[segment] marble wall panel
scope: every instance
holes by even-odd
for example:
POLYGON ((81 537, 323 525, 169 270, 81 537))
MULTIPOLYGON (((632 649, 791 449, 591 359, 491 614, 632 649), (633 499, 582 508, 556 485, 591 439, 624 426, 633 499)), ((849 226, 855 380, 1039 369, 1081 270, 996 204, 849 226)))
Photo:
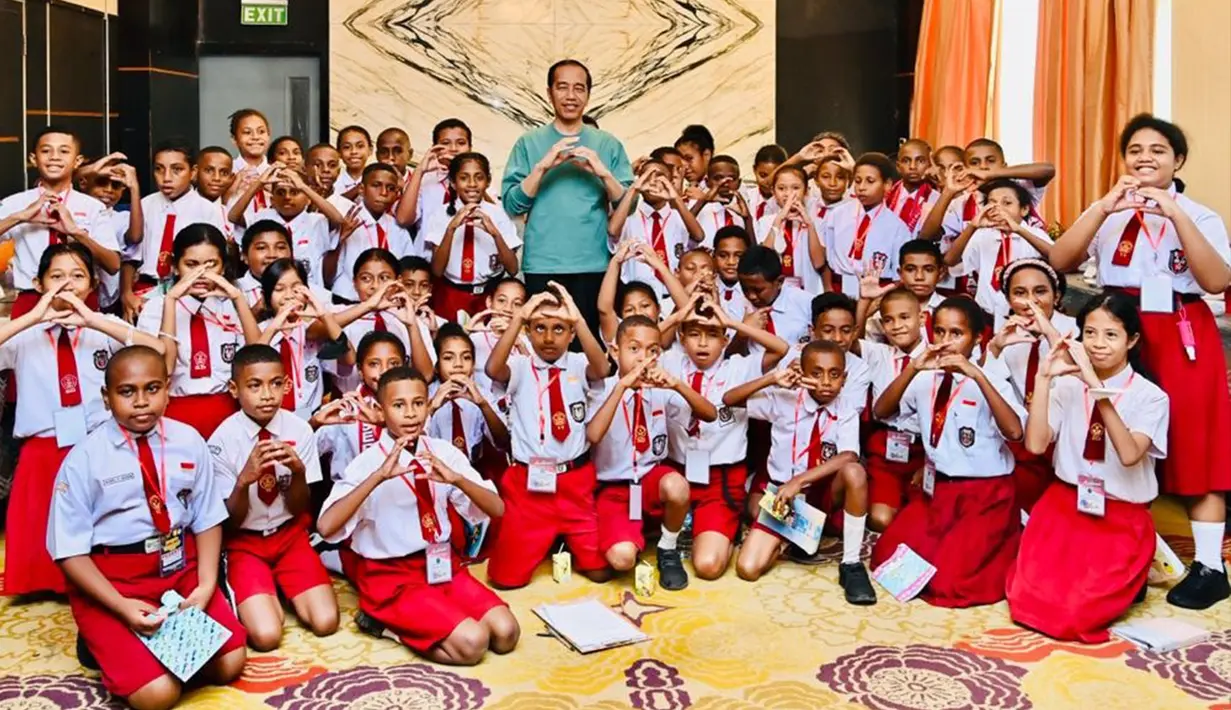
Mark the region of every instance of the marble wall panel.
POLYGON ((673 141, 686 123, 704 123, 714 132, 719 151, 732 153, 749 171, 755 149, 775 139, 775 0, 504 0, 332 0, 330 75, 332 128, 358 122, 374 133, 392 124, 408 128, 417 156, 429 147, 431 127, 441 118, 457 116, 473 127, 476 148, 489 156, 498 174, 515 139, 528 128, 550 120, 550 107, 545 97, 546 69, 556 60, 572 56, 590 66, 595 83, 588 112, 624 142, 631 158, 673 141))

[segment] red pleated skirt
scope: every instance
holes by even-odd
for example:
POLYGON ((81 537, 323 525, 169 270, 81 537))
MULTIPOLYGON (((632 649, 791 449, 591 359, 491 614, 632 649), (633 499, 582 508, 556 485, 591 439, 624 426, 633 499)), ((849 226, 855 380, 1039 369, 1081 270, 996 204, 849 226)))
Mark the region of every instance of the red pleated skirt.
POLYGON ((1053 483, 1036 505, 1023 534, 1017 561, 1007 577, 1006 594, 1013 621, 1059 640, 1099 643, 1109 640, 1108 627, 1129 609, 1146 580, 1155 550, 1155 529, 1148 505, 1107 499, 1102 519, 1078 512, 1076 488, 1064 482, 1053 483))
POLYGON ((1028 451, 1020 441, 1012 442, 1007 443, 1015 458, 1015 467, 1013 475, 1016 491, 1018 507, 1029 513, 1040 498, 1055 480, 1053 465, 1053 447, 1049 446, 1047 451, 1042 455, 1037 455, 1028 451))
POLYGON ((42 592, 67 593, 66 578, 47 550, 47 532, 50 509, 57 475, 61 464, 72 448, 59 448, 54 437, 31 437, 22 445, 14 474, 14 480, 9 503, 6 531, 3 595, 10 596, 42 592))
POLYGON ((1196 300, 1183 305, 1184 312, 1192 326, 1196 343, 1196 361, 1188 360, 1180 340, 1179 313, 1142 313, 1141 349, 1144 364, 1170 399, 1170 415, 1167 458, 1158 462, 1163 490, 1174 495, 1198 496, 1213 492, 1231 492, 1231 395, 1228 391, 1226 364, 1221 338, 1214 316, 1204 301, 1196 300))
POLYGON ((1016 504, 1016 489, 1011 475, 988 478, 951 479, 938 477, 932 498, 922 494, 913 497, 894 519, 873 548, 871 561, 873 569, 884 563, 902 542, 938 569, 920 597, 934 606, 954 608, 991 604, 1004 599, 1006 575, 1014 562, 1021 534, 1020 514, 1016 504))
POLYGON ((213 394, 181 396, 172 396, 165 412, 165 416, 188 425, 197 430, 207 440, 224 420, 239 410, 237 401, 227 392, 213 394))

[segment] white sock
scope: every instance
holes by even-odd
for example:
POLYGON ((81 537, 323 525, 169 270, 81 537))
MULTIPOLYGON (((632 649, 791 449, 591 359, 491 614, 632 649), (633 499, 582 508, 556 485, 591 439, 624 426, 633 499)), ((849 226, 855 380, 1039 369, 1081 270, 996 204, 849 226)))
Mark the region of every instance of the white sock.
POLYGON ((1225 527, 1225 523, 1219 522, 1207 522, 1191 521, 1191 525, 1195 547, 1195 560, 1212 569, 1218 571, 1224 569, 1221 549, 1225 527))
POLYGON ((860 554, 865 531, 866 515, 860 516, 855 516, 844 511, 843 542, 843 551, 842 564, 855 563, 860 562, 860 554))
POLYGON ((661 536, 657 547, 664 550, 676 550, 680 531, 669 531, 663 526, 661 530, 661 536))

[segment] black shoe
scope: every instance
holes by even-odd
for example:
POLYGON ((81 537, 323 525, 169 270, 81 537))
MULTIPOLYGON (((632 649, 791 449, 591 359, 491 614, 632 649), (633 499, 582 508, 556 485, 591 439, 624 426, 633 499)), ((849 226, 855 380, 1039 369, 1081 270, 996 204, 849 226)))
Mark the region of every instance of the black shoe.
POLYGON ((846 602, 853 605, 874 605, 877 601, 877 597, 866 568, 862 563, 842 563, 839 567, 839 582, 845 593, 846 602))
POLYGON ((1183 608, 1198 610, 1203 610, 1231 596, 1231 588, 1225 568, 1216 570, 1207 567, 1200 562, 1194 561, 1185 577, 1168 592, 1167 599, 1168 603, 1183 608))
POLYGON ((689 577, 683 565, 679 549, 668 550, 657 548, 657 567, 659 575, 659 584, 664 590, 675 591, 685 589, 689 583, 689 577))
POLYGON ((784 555, 787 559, 793 562, 804 565, 816 565, 820 564, 824 561, 825 553, 822 546, 815 553, 810 554, 800 547, 792 543, 787 545, 784 555))
POLYGON ((1133 600, 1132 604, 1138 604, 1142 603, 1146 601, 1147 595, 1148 583, 1143 583, 1133 600))
POLYGON ((354 620, 359 629, 366 634, 379 638, 385 638, 385 627, 378 621, 361 610, 355 614, 354 620))
POLYGON ((80 665, 88 670, 99 671, 100 667, 96 659, 89 649, 83 638, 79 635, 76 640, 76 653, 80 665))

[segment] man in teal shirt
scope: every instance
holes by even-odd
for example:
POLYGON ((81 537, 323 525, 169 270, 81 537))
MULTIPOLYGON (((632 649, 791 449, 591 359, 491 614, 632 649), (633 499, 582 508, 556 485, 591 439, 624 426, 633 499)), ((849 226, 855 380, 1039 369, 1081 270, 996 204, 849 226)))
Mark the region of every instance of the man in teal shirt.
POLYGON ((523 134, 516 142, 507 161, 502 184, 503 207, 511 216, 526 215, 522 269, 529 295, 544 291, 548 281, 556 281, 569 291, 594 333, 598 331, 597 298, 599 286, 610 258, 607 231, 609 206, 617 204, 634 178, 624 146, 610 134, 583 124, 583 116, 590 97, 591 77, 587 67, 575 60, 562 60, 548 70, 548 95, 556 115, 553 121, 523 134))

